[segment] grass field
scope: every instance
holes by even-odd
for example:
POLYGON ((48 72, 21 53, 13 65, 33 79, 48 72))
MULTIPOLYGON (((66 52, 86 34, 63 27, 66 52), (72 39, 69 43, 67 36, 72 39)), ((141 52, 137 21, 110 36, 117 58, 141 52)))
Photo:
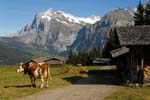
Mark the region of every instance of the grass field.
MULTIPOLYGON (((82 73, 82 74, 78 72, 68 72, 68 67, 69 69, 70 65, 64 65, 60 67, 52 67, 51 69, 51 73, 53 78, 54 79, 49 81, 49 88, 44 89, 40 89, 39 87, 40 85, 40 80, 39 78, 36 82, 38 87, 36 88, 31 88, 30 85, 30 80, 28 76, 29 75, 25 75, 22 73, 16 73, 17 66, 5 67, 0 67, 0 100, 12 100, 12 99, 28 95, 30 95, 36 92, 43 91, 47 89, 51 89, 59 87, 61 87, 72 84, 74 82, 83 77, 86 77, 87 75, 86 73, 82 73)), ((89 69, 97 69, 100 67, 89 67, 89 69)))
MULTIPOLYGON (((53 78, 54 79, 49 81, 49 88, 40 89, 39 87, 40 85, 40 79, 37 80, 37 88, 31 88, 30 85, 30 80, 28 76, 29 75, 25 75, 22 73, 17 74, 16 71, 17 67, 16 66, 6 67, 0 67, 0 100, 12 100, 12 99, 24 96, 33 94, 37 92, 43 91, 48 89, 52 89, 69 85, 75 82, 79 79, 83 77, 87 77, 88 76, 87 73, 79 73, 78 69, 74 69, 73 68, 74 72, 70 71, 67 71, 73 66, 69 65, 64 65, 60 67, 52 67, 51 69, 51 73, 53 78)), ((105 100, 150 100, 150 87, 127 87, 125 86, 120 90, 105 98, 105 100)), ((98 70, 102 68, 103 67, 95 66, 90 66, 86 68, 89 70, 98 70)))
POLYGON ((150 100, 150 87, 125 87, 123 88, 122 89, 122 90, 116 92, 109 96, 104 99, 107 100, 150 100))

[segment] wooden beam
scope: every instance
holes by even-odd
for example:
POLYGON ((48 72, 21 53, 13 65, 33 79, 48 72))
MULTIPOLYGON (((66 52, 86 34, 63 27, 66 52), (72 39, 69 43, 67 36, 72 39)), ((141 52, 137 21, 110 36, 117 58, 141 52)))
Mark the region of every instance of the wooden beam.
POLYGON ((143 70, 144 66, 144 60, 143 53, 143 49, 142 47, 140 53, 141 51, 141 70, 143 70))
POLYGON ((142 54, 141 61, 141 67, 143 71, 144 65, 144 61, 143 56, 142 54))

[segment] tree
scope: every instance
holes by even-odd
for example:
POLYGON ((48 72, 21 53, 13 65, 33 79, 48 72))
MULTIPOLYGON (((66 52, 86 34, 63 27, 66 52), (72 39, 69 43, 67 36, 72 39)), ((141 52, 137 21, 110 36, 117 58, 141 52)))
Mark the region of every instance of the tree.
POLYGON ((88 60, 88 52, 84 51, 79 51, 77 57, 77 63, 79 64, 86 65, 88 60))
POLYGON ((91 50, 88 54, 86 65, 91 65, 92 63, 93 58, 92 53, 92 52, 91 50))
POLYGON ((83 52, 79 51, 77 57, 77 62, 78 64, 82 64, 82 53, 83 52))
POLYGON ((109 39, 108 39, 103 51, 103 57, 110 58, 111 58, 111 54, 110 53, 111 51, 116 49, 120 47, 119 42, 117 35, 117 32, 115 27, 114 29, 112 29, 110 30, 110 34, 109 39))
POLYGON ((137 26, 145 24, 144 23, 144 8, 142 3, 141 2, 140 0, 139 3, 137 7, 137 11, 134 15, 134 25, 137 26))
POLYGON ((101 49, 97 47, 95 47, 90 51, 90 55, 93 57, 91 58, 100 58, 101 56, 101 49))
POLYGON ((144 15, 144 25, 150 25, 150 2, 148 1, 145 6, 144 15))
POLYGON ((71 50, 69 51, 68 62, 70 64, 74 64, 74 66, 77 62, 77 58, 76 53, 71 50))

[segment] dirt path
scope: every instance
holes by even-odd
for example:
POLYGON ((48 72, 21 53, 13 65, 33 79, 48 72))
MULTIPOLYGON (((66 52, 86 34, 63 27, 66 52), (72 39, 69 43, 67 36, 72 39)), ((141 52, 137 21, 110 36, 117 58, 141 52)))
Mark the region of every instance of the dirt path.
MULTIPOLYGON (((105 75, 102 79, 98 76, 96 76, 90 75, 90 77, 80 80, 75 85, 71 85, 63 88, 58 88, 54 90, 49 90, 42 92, 37 93, 32 95, 17 99, 18 100, 102 100, 107 96, 119 89, 121 88, 121 86, 114 84, 106 84, 106 79, 107 81, 111 79, 111 82, 113 83, 114 83, 114 81, 113 77, 105 75), (102 81, 98 81, 100 80, 104 80, 102 81), (112 81, 113 79, 113 82, 112 81)), ((108 83, 110 83, 109 81, 108 83)))

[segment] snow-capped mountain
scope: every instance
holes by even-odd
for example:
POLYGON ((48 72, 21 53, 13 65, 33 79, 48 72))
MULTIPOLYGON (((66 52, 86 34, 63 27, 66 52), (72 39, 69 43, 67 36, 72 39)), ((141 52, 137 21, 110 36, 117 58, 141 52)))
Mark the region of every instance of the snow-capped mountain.
POLYGON ((93 47, 97 47, 102 48, 104 47, 108 37, 109 37, 109 32, 110 28, 120 26, 126 26, 133 25, 134 23, 134 11, 135 10, 126 8, 124 9, 117 8, 109 12, 101 18, 98 16, 94 16, 94 15, 87 18, 83 18, 74 16, 68 13, 62 12, 64 11, 57 11, 50 9, 47 10, 47 11, 36 14, 36 15, 32 23, 27 25, 19 31, 11 36, 16 38, 17 36, 17 41, 24 43, 28 46, 36 48, 41 48, 45 50, 49 50, 51 52, 56 53, 64 51, 66 51, 68 47, 68 49, 71 49, 75 51, 86 50, 90 51, 93 47))
POLYGON ((41 14, 41 18, 43 19, 47 19, 49 21, 54 18, 56 18, 57 21, 65 24, 75 23, 78 24, 94 24, 95 22, 100 20, 100 16, 93 16, 95 15, 85 18, 77 17, 72 15, 68 13, 66 13, 62 11, 55 11, 51 9, 49 9, 46 11, 39 14, 41 14))
POLYGON ((37 13, 32 23, 27 25, 19 31, 15 33, 10 35, 10 37, 18 37, 20 38, 19 41, 24 43, 30 46, 31 47, 41 48, 47 50, 59 52, 64 51, 67 49, 67 46, 72 44, 76 38, 77 34, 80 29, 86 25, 91 24, 93 24, 101 19, 100 16, 93 16, 95 15, 85 18, 83 18, 71 15, 71 14, 61 11, 56 11, 52 9, 49 9, 44 12, 37 13))
POLYGON ((100 21, 96 22, 95 24, 89 25, 86 26, 79 31, 77 38, 73 44, 67 49, 71 49, 75 51, 79 51, 86 50, 90 51, 93 47, 104 48, 106 42, 109 36, 109 34, 110 28, 114 27, 123 26, 130 26, 134 24, 134 10, 125 8, 126 9, 116 8, 118 9, 114 9, 106 14, 106 15, 102 17, 100 21))

